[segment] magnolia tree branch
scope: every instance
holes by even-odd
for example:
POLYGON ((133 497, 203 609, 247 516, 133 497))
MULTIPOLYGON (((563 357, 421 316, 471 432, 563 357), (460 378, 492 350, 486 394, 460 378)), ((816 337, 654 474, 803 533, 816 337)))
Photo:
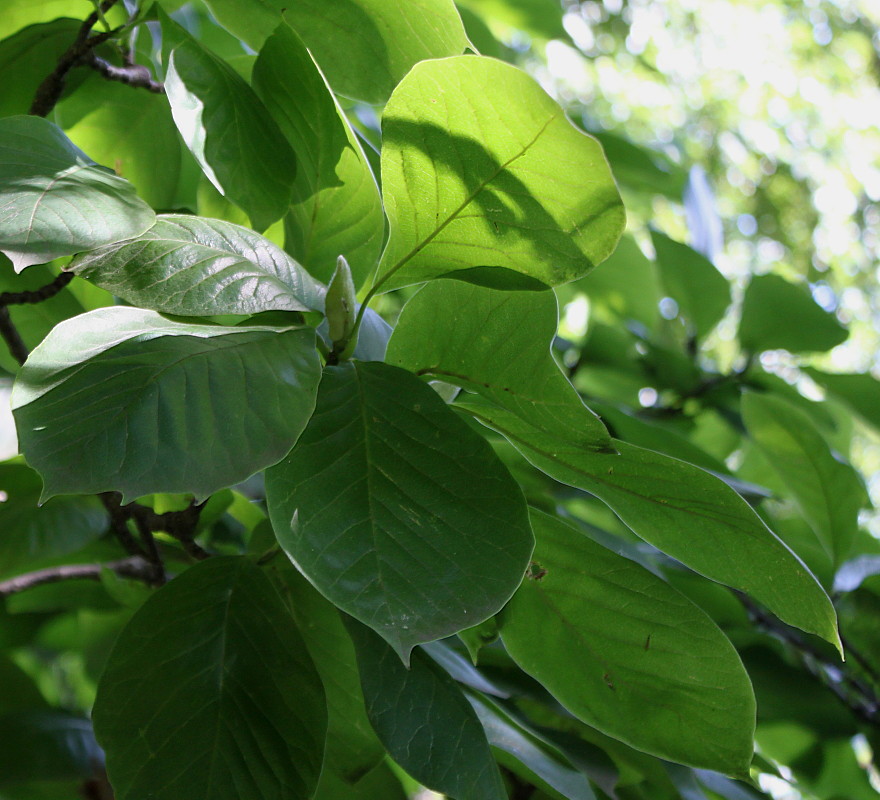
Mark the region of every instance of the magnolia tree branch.
POLYGON ((103 564, 88 564, 66 565, 43 569, 17 576, 0 582, 0 597, 6 597, 40 585, 68 580, 85 579, 99 581, 103 569, 108 569, 121 577, 139 580, 149 584, 154 583, 155 573, 154 566, 138 555, 125 559, 103 564))
POLYGON ((164 94, 164 85, 160 82, 154 80, 150 71, 147 67, 133 63, 122 66, 116 66, 92 52, 84 58, 83 63, 93 68, 106 79, 121 82, 134 87, 144 88, 151 92, 159 94, 164 94))
POLYGON ((29 351, 13 322, 10 315, 9 310, 6 306, 0 306, 0 335, 6 343, 10 352, 19 364, 23 364, 29 355, 29 351))

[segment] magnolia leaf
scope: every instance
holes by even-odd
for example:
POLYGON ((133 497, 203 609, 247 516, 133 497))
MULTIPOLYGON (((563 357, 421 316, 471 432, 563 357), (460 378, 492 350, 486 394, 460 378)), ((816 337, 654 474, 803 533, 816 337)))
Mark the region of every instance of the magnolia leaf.
POLYGON ((530 76, 515 67, 486 57, 463 56, 419 63, 400 83, 383 111, 382 188, 391 234, 379 268, 377 284, 385 291, 473 267, 505 267, 554 286, 583 276, 612 252, 624 228, 625 216, 617 189, 599 143, 575 127, 560 108, 530 76))
POLYGON ((155 214, 147 204, 137 197, 131 184, 98 165, 72 144, 58 127, 42 118, 33 116, 15 116, 0 120, 0 251, 8 255, 17 273, 28 266, 139 235, 155 222, 155 214))
POLYGON ((296 441, 313 408, 320 370, 313 329, 242 328, 186 324, 167 320, 155 313, 127 307, 108 307, 60 323, 32 353, 19 374, 11 397, 23 454, 44 480, 43 500, 58 494, 120 491, 126 501, 157 492, 190 492, 201 499, 278 461, 296 441))
POLYGON ((151 229, 140 237, 100 248, 76 257, 67 268, 78 275, 135 305, 181 316, 207 316, 223 314, 254 314, 264 311, 302 311, 323 309, 324 290, 302 267, 275 244, 249 229, 224 221, 184 215, 161 215, 151 229))
POLYGON ((325 369, 313 417, 296 446, 283 461, 265 472, 270 515, 278 540, 299 570, 336 606, 378 631, 404 660, 415 645, 449 635, 496 614, 518 586, 533 545, 523 494, 484 438, 464 424, 427 385, 404 370, 378 362, 350 362, 325 369))

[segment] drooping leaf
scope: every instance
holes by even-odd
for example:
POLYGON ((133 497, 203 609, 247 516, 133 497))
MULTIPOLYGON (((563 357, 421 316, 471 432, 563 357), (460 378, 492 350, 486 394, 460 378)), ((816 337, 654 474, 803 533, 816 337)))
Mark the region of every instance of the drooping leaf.
POLYGON ((313 329, 240 328, 186 324, 166 320, 154 312, 125 307, 112 307, 91 312, 60 324, 31 354, 13 389, 12 400, 23 454, 44 480, 43 499, 57 494, 120 491, 127 501, 152 492, 191 492, 201 499, 279 460, 295 442, 312 412, 320 371, 313 329))
MULTIPOLYGON (((0 71, 6 84, 0 100, 0 117, 23 114, 28 113, 38 87, 46 77, 46 65, 56 63, 58 59, 70 46, 82 23, 76 20, 62 17, 43 23, 28 26, 14 35, 0 41, 0 71)), ((8 6, 3 9, 8 13, 8 6)))
POLYGON ((290 211, 285 218, 285 248, 318 279, 329 283, 338 255, 344 255, 352 269, 356 285, 360 286, 374 268, 383 242, 385 222, 378 188, 360 144, 306 47, 290 27, 283 23, 263 46, 254 68, 253 85, 295 152, 298 160, 290 211))
POLYGON ((95 740, 89 720, 58 710, 40 709, 16 712, 0 716, 0 739, 3 743, 0 753, 0 786, 28 781, 62 780, 72 778, 86 779, 102 767, 103 755, 95 740))
POLYGON ((483 729, 474 711, 454 681, 431 659, 420 650, 414 651, 409 667, 404 666, 393 649, 369 628, 349 620, 348 627, 355 645, 368 718, 393 759, 426 787, 461 800, 504 800, 507 796, 483 729))
POLYGON ((154 226, 141 236, 80 255, 68 265, 70 270, 135 305, 182 316, 208 316, 222 314, 254 314, 268 310, 303 311, 323 308, 324 289, 293 259, 266 238, 246 228, 224 221, 184 215, 161 215, 154 226))
POLYGON ((500 631, 509 654, 572 712, 592 726, 636 748, 673 761, 742 775, 748 773, 753 747, 755 704, 749 680, 735 649, 703 611, 646 569, 604 548, 561 521, 540 512, 531 513, 537 542, 531 570, 503 613, 500 631))
POLYGON ((483 57, 466 56, 419 63, 398 86, 383 112, 382 190, 390 226, 390 238, 377 274, 384 290, 426 280, 453 271, 479 267, 506 267, 554 286, 581 277, 611 253, 624 227, 623 207, 602 150, 596 140, 574 127, 562 110, 533 79, 511 65, 483 57))
POLYGON ((351 362, 324 370, 315 413, 297 445, 283 461, 265 473, 270 515, 278 540, 300 571, 334 604, 379 632, 405 660, 415 644, 441 638, 496 614, 515 589, 528 562, 532 544, 523 494, 483 438, 463 424, 430 387, 402 369, 378 362, 351 362))
POLYGON ((276 583, 286 599, 304 642, 321 678, 325 690, 328 714, 328 728, 323 770, 335 772, 346 784, 358 781, 383 759, 384 751, 366 716, 354 647, 336 608, 319 594, 284 556, 267 565, 275 574, 276 583))
POLYGON ((656 231, 652 231, 652 239, 656 252, 658 268, 661 280, 667 294, 675 300, 678 305, 680 314, 692 324, 695 334, 703 338, 720 321, 731 301, 729 282, 705 256, 688 246, 678 242, 656 231))
POLYGON ((187 38, 171 52, 165 82, 165 87, 174 120, 183 139, 209 179, 220 192, 246 212, 257 229, 262 231, 285 214, 289 206, 296 170, 296 158, 281 130, 250 86, 225 62, 213 55, 191 38, 187 38))
POLYGON ((119 636, 100 681, 93 716, 96 733, 107 754, 107 770, 119 800, 181 800, 238 800, 244 796, 269 800, 305 800, 311 796, 320 774, 326 727, 326 709, 322 685, 290 615, 267 577, 248 558, 215 557, 187 570, 151 597, 137 612, 119 636))
POLYGON ((742 398, 742 414, 749 434, 796 502, 804 517, 836 565, 840 565, 848 556, 858 530, 858 512, 869 503, 865 488, 853 467, 835 458, 823 436, 807 414, 782 398, 771 395, 748 392, 742 398))
POLYGON ((98 165, 72 144, 58 127, 42 118, 31 116, 17 116, 0 119, 0 250, 10 258, 17 273, 28 266, 141 234, 155 222, 155 215, 150 207, 137 197, 131 184, 98 165))
POLYGON ((468 403, 466 409, 485 424, 503 434, 533 465, 557 480, 590 492, 607 504, 634 533, 706 577, 750 594, 785 622, 822 637, 839 648, 835 611, 826 593, 800 559, 771 532, 746 502, 720 479, 688 463, 612 439, 618 454, 595 454, 526 426, 504 409, 468 403))
POLYGON ((538 428, 589 449, 599 450, 610 448, 610 436, 596 415, 585 405, 553 359, 550 348, 558 323, 558 311, 554 292, 511 292, 494 290, 457 281, 439 280, 424 286, 404 307, 389 343, 386 361, 421 375, 427 375, 480 394, 538 428))
POLYGON ((822 309, 812 298, 806 288, 790 283, 777 274, 765 274, 752 277, 745 291, 738 337, 742 347, 755 352, 781 348, 794 353, 827 351, 846 340, 848 332, 838 321, 834 315, 822 309))
POLYGON ((347 0, 331 3, 320 0, 299 0, 294 5, 282 0, 250 0, 244 5, 238 0, 208 0, 208 4, 221 24, 258 50, 277 27, 283 15, 314 55, 335 92, 370 103, 383 103, 413 65, 422 60, 461 54, 469 43, 452 0, 347 0))
POLYGON ((823 372, 813 368, 807 367, 802 370, 830 393, 845 403, 877 430, 880 430, 880 382, 870 374, 844 374, 823 372))
POLYGON ((54 498, 39 507, 41 484, 39 476, 25 464, 19 463, 0 464, 0 492, 4 498, 0 506, 0 576, 7 575, 40 560, 74 552, 103 534, 106 529, 106 513, 96 497, 74 497, 54 498))
POLYGON ((181 143, 165 96, 145 91, 134 91, 123 83, 107 80, 94 73, 55 109, 55 118, 75 144, 100 163, 108 165, 119 175, 132 183, 140 196, 154 208, 173 208, 181 171, 181 143))
POLYGON ((480 719, 490 744, 512 756, 528 770, 530 779, 540 783, 545 783, 570 800, 595 800, 595 796, 585 775, 571 764, 562 752, 549 740, 514 717, 497 703, 486 697, 473 692, 465 692, 466 696, 480 719))

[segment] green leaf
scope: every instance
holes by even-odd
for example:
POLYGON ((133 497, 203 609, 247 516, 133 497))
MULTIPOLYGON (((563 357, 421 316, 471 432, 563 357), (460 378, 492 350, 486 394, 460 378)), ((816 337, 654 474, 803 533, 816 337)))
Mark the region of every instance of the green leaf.
POLYGON ((357 285, 362 284, 374 268, 383 243, 385 222, 378 187, 360 144, 305 45, 285 23, 264 44, 254 68, 253 85, 295 152, 298 164, 290 210, 285 220, 285 248, 318 279, 329 283, 338 255, 344 255, 351 267, 357 285))
POLYGON ((119 800, 201 800, 239 800, 244 797, 271 800, 304 800, 312 795, 321 769, 326 723, 326 708, 320 680, 284 604, 263 572, 244 557, 215 557, 189 569, 151 597, 124 628, 116 642, 100 682, 93 717, 97 737, 107 753, 107 770, 119 800))
POLYGON ((385 102, 396 86, 418 62, 461 54, 469 44, 453 0, 347 0, 342 3, 327 3, 322 0, 300 0, 289 8, 287 18, 315 56, 336 92, 374 104, 385 102))
POLYGON ((857 472, 848 464, 837 459, 811 418, 803 411, 780 397, 749 392, 742 399, 742 415, 749 435, 766 458, 768 463, 791 494, 802 514, 835 564, 839 566, 849 555, 858 530, 858 512, 869 503, 865 488, 857 472))
POLYGON ((481 721, 490 745, 510 754, 527 769, 531 779, 542 784, 546 784, 569 800, 595 800, 595 796, 585 775, 571 764, 563 753, 548 739, 514 717, 499 704, 484 696, 469 691, 465 694, 481 721))
POLYGON ((222 314, 248 315, 270 310, 303 311, 323 308, 324 289, 293 259, 266 238, 246 228, 224 221, 184 215, 161 215, 151 229, 137 238, 104 247, 76 257, 69 266, 70 270, 135 305, 183 316, 208 316, 222 314))
POLYGON ((402 664, 395 651, 370 629, 349 620, 348 628, 355 645, 367 714, 380 739, 394 760, 417 780, 430 789, 461 800, 504 800, 507 796, 483 729, 474 711, 454 681, 431 659, 420 650, 414 651, 409 669, 402 664))
POLYGON ((635 534, 704 576, 749 594, 787 623, 820 636, 840 648, 834 609, 826 593, 800 559, 772 533, 744 500, 718 478, 688 463, 612 439, 618 454, 594 454, 537 431, 504 410, 471 403, 464 407, 480 421, 503 434, 533 465, 556 480, 590 492, 608 505, 635 534))
POLYGON ((794 353, 827 351, 846 340, 849 331, 841 325, 833 314, 825 311, 814 301, 806 288, 789 282, 779 275, 768 274, 753 277, 745 291, 738 337, 741 344, 745 349, 756 352, 772 349, 785 349, 794 353))
POLYGON ((317 669, 326 692, 328 720, 324 771, 332 771, 347 783, 358 781, 384 758, 384 750, 377 738, 366 715, 354 647, 336 608, 319 594, 283 556, 267 565, 267 569, 275 573, 276 583, 287 602, 310 655, 317 669))
POLYGON ((730 286, 727 280, 705 256, 685 244, 679 243, 656 231, 652 231, 652 240, 655 248, 658 271, 665 290, 678 304, 680 314, 691 323, 695 334, 701 338, 708 334, 722 318, 731 301, 730 286))
POLYGON ((39 507, 41 484, 39 476, 24 463, 0 463, 0 492, 4 496, 0 507, 0 576, 8 575, 41 560, 75 552, 104 533, 107 525, 106 513, 97 498, 89 497, 54 498, 39 507))
POLYGON ((152 209, 136 196, 131 184, 99 166, 71 143, 58 127, 40 117, 17 116, 0 119, 0 250, 10 258, 17 273, 29 266, 141 234, 156 221, 152 209))
POLYGON ((145 91, 133 91, 131 87, 119 82, 109 81, 93 73, 78 89, 56 107, 55 118, 73 142, 99 162, 112 166, 116 174, 129 180, 143 199, 155 208, 173 208, 181 171, 181 145, 168 103, 164 96, 145 91))
POLYGON ((431 388, 406 371, 378 362, 350 362, 325 369, 314 416, 296 446, 280 464, 266 471, 266 487, 270 515, 278 540, 300 571, 334 604, 379 632, 405 660, 414 645, 443 637, 488 618, 502 607, 519 584, 533 544, 522 492, 483 438, 456 417, 431 388))
POLYGON ((511 28, 548 39, 558 38, 565 39, 566 34, 561 22, 558 5, 556 0, 502 0, 460 0, 461 4, 495 23, 499 23, 509 31, 511 28))
POLYGON ((100 768, 103 760, 102 753, 95 740, 90 721, 57 710, 30 710, 0 716, 0 739, 3 743, 0 753, 0 785, 35 780, 61 780, 69 778, 87 778, 100 768))
POLYGON ((624 210, 604 155, 597 141, 574 127, 562 110, 531 77, 515 67, 488 58, 465 56, 419 63, 398 86, 383 112, 382 187, 391 235, 378 272, 384 290, 424 281, 455 270, 491 266, 507 267, 554 286, 586 274, 611 253, 624 228, 624 210))
MULTIPOLYGON (((82 23, 74 19, 59 18, 45 23, 33 25, 0 42, 0 72, 4 77, 5 86, 0 101, 0 117, 22 114, 27 114, 38 88, 47 75, 46 65, 57 63, 58 58, 71 46, 82 23)), ((8 5, 4 5, 4 14, 9 13, 8 5)))
POLYGON ((201 499, 279 460, 295 442, 312 412, 320 371, 313 329, 232 328, 171 322, 153 312, 124 307, 110 307, 85 314, 60 324, 33 352, 19 374, 11 397, 23 454, 44 479, 43 499, 59 494, 121 491, 126 501, 154 492, 190 492, 201 499))
POLYGON ((531 572, 503 612, 501 635, 509 654, 528 673, 537 679, 570 711, 590 725, 638 749, 676 762, 747 776, 753 749, 755 702, 748 676, 733 646, 703 611, 648 570, 606 549, 554 517, 533 510, 532 521, 537 541, 531 572))
POLYGON ((389 343, 386 361, 416 373, 442 380, 483 396, 545 432, 567 439, 587 449, 606 449, 610 447, 610 437, 601 421, 583 403, 552 357, 550 349, 558 325, 558 310, 554 292, 510 292, 494 290, 456 281, 440 280, 423 287, 404 307, 389 343))
POLYGON ((244 210, 258 230, 263 231, 287 212, 296 173, 295 155, 271 115, 249 85, 227 64, 202 47, 194 39, 186 38, 170 55, 165 87, 175 123, 184 141, 210 180, 221 193, 244 210))
POLYGON ((801 369, 827 391, 842 401, 877 430, 880 430, 880 382, 870 374, 835 374, 823 372, 816 369, 807 367, 801 369))
MULTIPOLYGON (((38 689, 32 678, 26 673, 14 662, 4 654, 0 653, 0 695, 0 716, 16 712, 47 708, 48 704, 38 689)), ((0 777, 4 772, 0 767, 0 777)))

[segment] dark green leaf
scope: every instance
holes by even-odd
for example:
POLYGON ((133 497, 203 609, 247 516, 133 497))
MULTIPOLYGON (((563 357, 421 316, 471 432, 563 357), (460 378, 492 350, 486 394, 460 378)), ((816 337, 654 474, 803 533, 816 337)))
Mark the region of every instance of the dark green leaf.
MULTIPOLYGON (((0 715, 6 715, 15 712, 21 712, 46 708, 48 704, 38 689, 32 678, 27 674, 14 662, 4 654, 0 654, 0 715)), ((0 784, 3 779, 3 771, 0 767, 0 784)))
POLYGON ((325 369, 314 416, 296 446, 282 462, 265 473, 270 514, 279 542, 300 570, 332 603, 376 629, 404 659, 415 644, 441 638, 496 614, 516 588, 528 562, 532 539, 521 491, 485 440, 456 417, 431 388, 406 371, 378 362, 351 362, 325 369))
POLYGON ((521 422, 507 411, 469 403, 468 411, 507 437, 532 464, 555 479, 590 492, 607 504, 634 533, 704 576, 752 595, 785 622, 820 636, 839 647, 835 613, 828 596, 803 563, 767 527, 743 499, 718 478, 688 463, 612 439, 618 454, 594 454, 545 435, 521 422))
POLYGON ((747 776, 753 748, 755 705, 749 679, 734 648, 705 613, 664 582, 640 566, 604 548, 556 518, 533 511, 532 521, 537 541, 531 572, 505 609, 501 625, 502 638, 513 660, 550 690, 559 701, 588 724, 636 748, 673 761, 747 776))
POLYGON ((74 497, 54 498, 38 507, 42 485, 39 476, 26 465, 17 463, 0 464, 0 492, 4 496, 0 507, 0 575, 8 575, 40 560, 74 552, 104 533, 107 525, 106 513, 98 500, 92 497, 74 497))
POLYGON ((252 797, 264 800, 304 800, 312 795, 320 772, 326 726, 326 709, 320 680, 284 604, 260 569, 243 557, 215 557, 190 569, 152 596, 139 610, 119 636, 102 677, 93 714, 96 733, 107 754, 107 766, 118 800, 200 800, 239 800, 252 797))
POLYGON ((420 375, 430 376, 480 394, 538 428, 589 449, 600 450, 610 448, 610 437, 598 417, 586 407, 551 355, 550 348, 558 323, 558 311, 554 292, 504 292, 455 281, 440 280, 423 287, 404 307, 389 344, 386 360, 420 375))
POLYGON ((283 134, 266 108, 247 83, 227 64, 199 45, 195 40, 187 39, 171 52, 165 85, 175 123, 184 140, 207 176, 218 190, 247 213, 256 228, 261 231, 283 216, 289 206, 296 170, 295 156, 283 134))
POLYGON ((50 710, 32 710, 13 713, 0 717, 0 777, 0 786, 34 780, 60 780, 68 778, 87 778, 100 768, 103 762, 103 755, 95 740, 90 721, 60 711, 50 710))
POLYGON ((610 163, 616 179, 625 187, 630 188, 639 193, 657 193, 662 194, 677 202, 680 201, 687 178, 685 171, 661 153, 643 146, 636 145, 624 136, 606 131, 596 131, 594 135, 601 143, 610 163))
POLYGON ((830 350, 847 339, 848 332, 838 321, 833 314, 825 311, 814 301, 806 288, 789 282, 778 274, 753 276, 745 292, 738 335, 741 344, 746 350, 757 351, 782 348, 794 353, 830 350))
MULTIPOLYGON (((4 77, 5 86, 0 99, 0 117, 23 114, 28 113, 37 89, 47 75, 46 65, 54 64, 75 38, 82 23, 74 19, 61 18, 27 27, 10 37, 0 41, 0 72, 4 77)), ((9 10, 4 6, 5 14, 9 10)))
POLYGON ((141 234, 156 221, 152 209, 136 196, 131 184, 98 165, 69 141, 59 128, 42 118, 31 116, 17 116, 0 119, 0 250, 10 258, 17 273, 28 266, 141 234))
POLYGON ((804 368, 803 371, 830 393, 845 403, 876 429, 880 431, 880 382, 870 374, 834 374, 820 371, 813 368, 804 368))
POLYGON ((409 669, 403 665, 395 651, 371 630, 355 622, 350 622, 348 627, 355 645, 368 717, 390 755, 411 775, 427 787, 460 800, 505 800, 506 796, 498 769, 492 757, 486 736, 475 713, 455 683, 442 669, 420 650, 414 651, 409 669))
POLYGON ((326 283, 332 275, 339 255, 345 256, 353 272, 356 285, 360 286, 375 267, 383 242, 385 222, 378 188, 360 144, 329 89, 324 78, 302 41, 286 24, 282 24, 263 46, 254 68, 253 83, 255 89, 275 119, 297 156, 298 164, 290 211, 285 219, 285 246, 314 276, 326 283))
POLYGON ((848 464, 835 457, 819 430, 807 414, 782 398, 771 395, 748 392, 742 398, 742 412, 744 421, 751 437, 788 490, 828 554, 838 566, 849 554, 858 529, 858 512, 869 503, 865 488, 857 472, 848 464))
POLYGON ((267 310, 302 311, 323 308, 324 289, 295 261, 272 242, 248 229, 228 222, 185 215, 159 216, 155 225, 140 237, 82 254, 70 262, 70 270, 135 305, 182 316, 208 316, 222 314, 254 314, 267 310))
POLYGON ((398 86, 383 112, 382 189, 390 225, 390 238, 379 269, 379 281, 385 290, 426 280, 455 270, 491 266, 506 267, 555 286, 586 274, 611 253, 624 227, 624 210, 599 143, 570 124, 562 109, 526 73, 494 59, 466 56, 419 63, 398 86))
POLYGON ((656 231, 652 231, 652 238, 656 252, 658 270, 666 293, 677 302, 680 314, 691 323, 695 334, 701 338, 708 334, 721 319, 731 301, 730 287, 726 279, 707 258, 687 245, 677 242, 656 231))
POLYGON ((119 490, 127 501, 152 492, 191 492, 201 499, 279 460, 295 442, 312 412, 321 369, 312 328, 282 330, 193 325, 169 321, 153 312, 124 307, 110 307, 85 314, 59 325, 32 354, 19 374, 12 399, 23 454, 44 479, 43 499, 59 494, 119 490))

